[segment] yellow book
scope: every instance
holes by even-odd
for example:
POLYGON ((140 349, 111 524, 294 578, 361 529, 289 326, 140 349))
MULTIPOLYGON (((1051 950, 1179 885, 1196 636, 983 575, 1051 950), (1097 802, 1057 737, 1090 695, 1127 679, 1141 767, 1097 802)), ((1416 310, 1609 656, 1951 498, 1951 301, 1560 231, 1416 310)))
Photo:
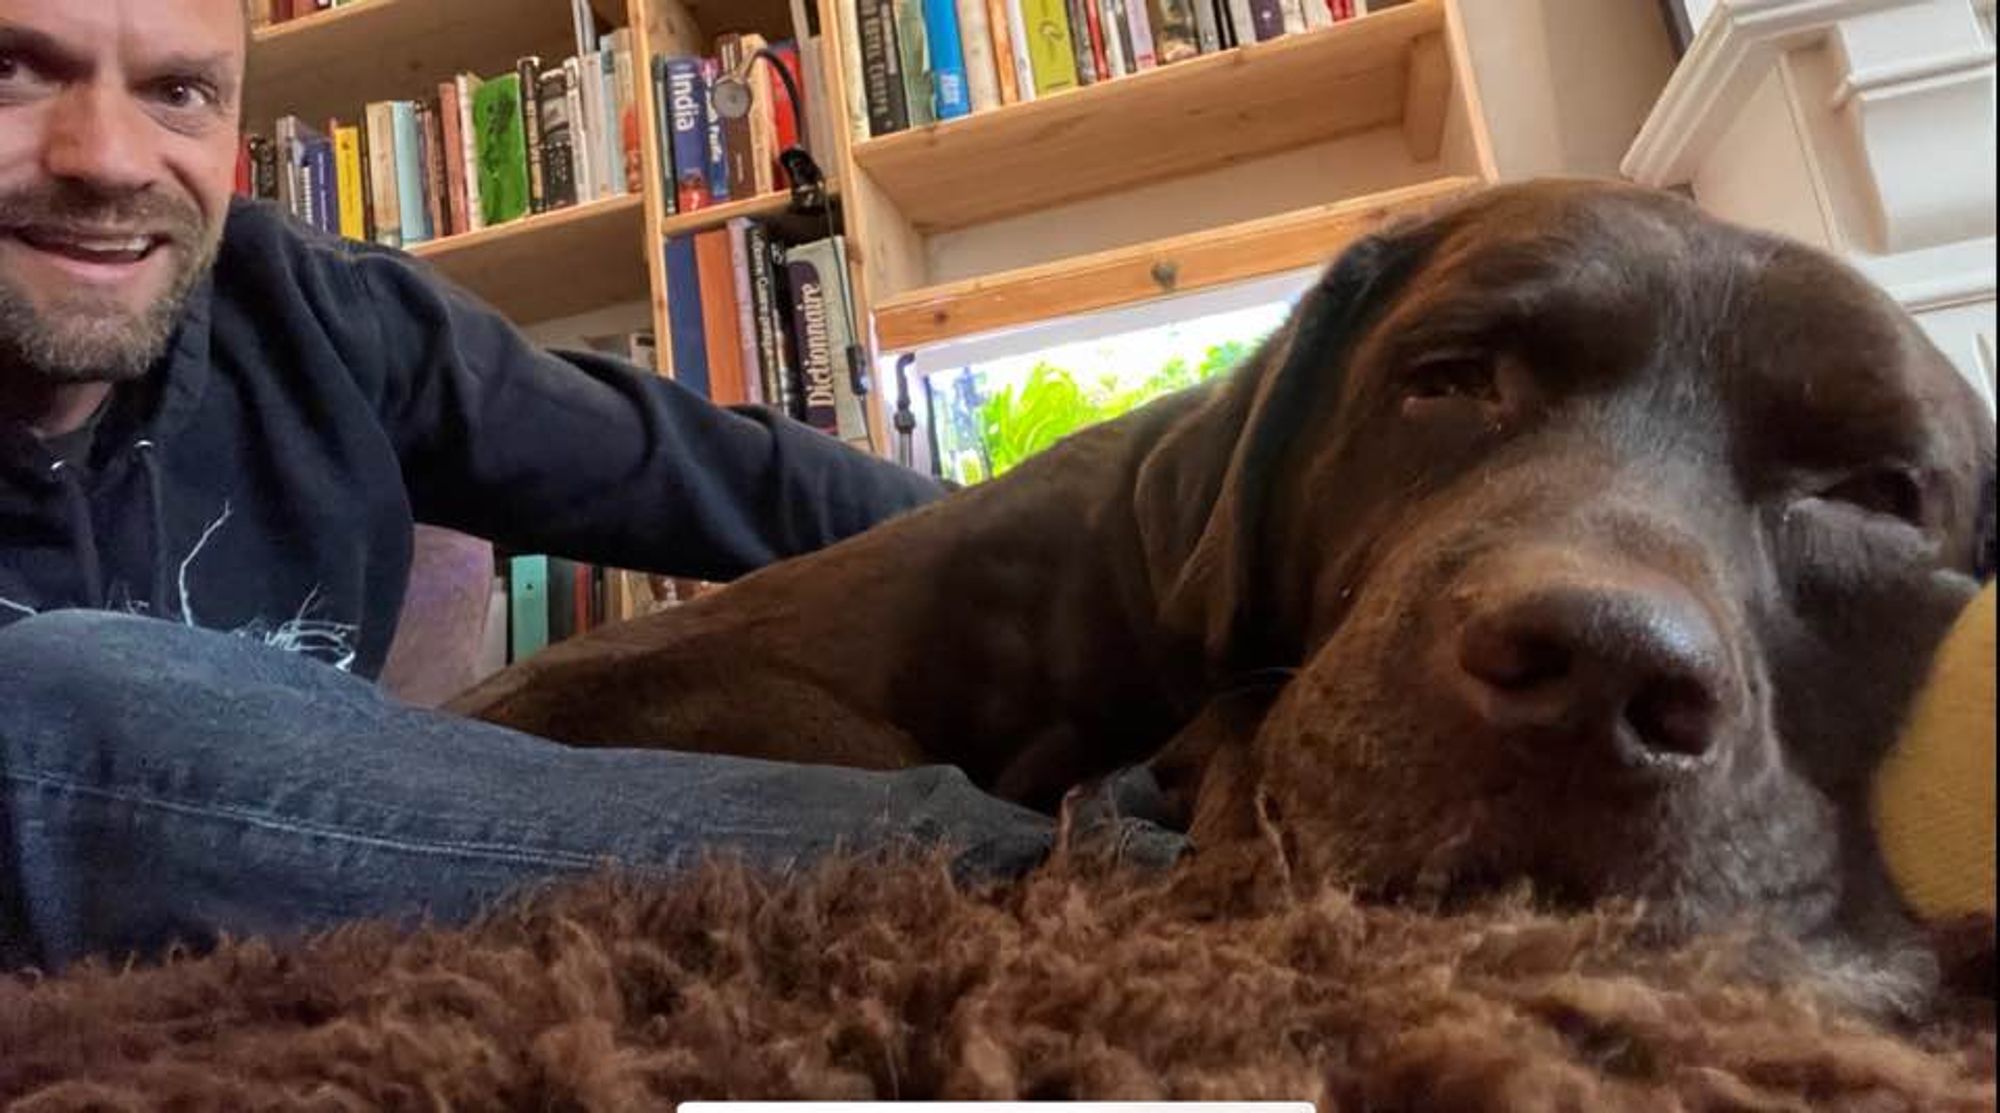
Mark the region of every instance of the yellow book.
POLYGON ((333 133, 340 235, 356 240, 367 240, 364 192, 367 188, 362 164, 360 127, 336 124, 333 133))
POLYGON ((1066 0, 1019 0, 1022 6, 1035 92, 1038 96, 1078 86, 1078 78, 1066 0))

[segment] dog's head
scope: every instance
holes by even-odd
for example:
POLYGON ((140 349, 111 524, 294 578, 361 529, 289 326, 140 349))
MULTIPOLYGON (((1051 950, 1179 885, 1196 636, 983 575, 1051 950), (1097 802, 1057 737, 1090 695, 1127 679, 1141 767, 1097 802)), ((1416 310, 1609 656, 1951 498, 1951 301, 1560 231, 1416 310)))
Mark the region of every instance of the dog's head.
POLYGON ((1990 559, 1994 440, 1982 402, 1902 311, 1855 273, 1806 247, 1712 221, 1677 197, 1607 184, 1542 183, 1491 190, 1434 217, 1364 240, 1337 262, 1255 361, 1179 428, 1141 473, 1140 514, 1166 623, 1205 643, 1219 680, 1260 667, 1293 669, 1232 776, 1209 780, 1196 839, 1257 823, 1282 837, 1290 867, 1383 893, 1455 893, 1521 877, 1557 898, 1640 897, 1669 929, 1700 929, 1752 911, 1802 936, 1831 931, 1886 937, 1897 921, 1865 833, 1865 786, 1922 677, 1927 658, 1990 559))

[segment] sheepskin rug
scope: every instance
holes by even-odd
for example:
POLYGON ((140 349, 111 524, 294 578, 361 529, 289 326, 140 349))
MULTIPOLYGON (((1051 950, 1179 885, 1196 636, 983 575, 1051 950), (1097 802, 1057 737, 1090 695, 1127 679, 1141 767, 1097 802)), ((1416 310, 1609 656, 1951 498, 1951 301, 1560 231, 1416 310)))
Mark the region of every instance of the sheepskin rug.
POLYGON ((20 1110, 643 1110, 690 1098, 945 1099, 1313 1099, 1322 1110, 1824 1110, 1993 1109, 1996 1043, 1990 998, 1976 996, 1896 1031, 1839 1011, 1798 978, 1765 985, 1773 953, 1727 938, 1672 950, 1647 947, 1626 910, 1552 917, 1516 896, 1446 913, 1360 905, 1340 890, 1244 884, 1242 870, 1206 854, 1160 878, 1060 860, 1020 883, 966 890, 935 860, 833 863, 781 881, 723 863, 677 880, 592 879, 527 897, 460 931, 360 925, 290 946, 231 940, 211 953, 120 969, 87 965, 47 979, 21 974, 0 983, 0 1102, 20 1110))

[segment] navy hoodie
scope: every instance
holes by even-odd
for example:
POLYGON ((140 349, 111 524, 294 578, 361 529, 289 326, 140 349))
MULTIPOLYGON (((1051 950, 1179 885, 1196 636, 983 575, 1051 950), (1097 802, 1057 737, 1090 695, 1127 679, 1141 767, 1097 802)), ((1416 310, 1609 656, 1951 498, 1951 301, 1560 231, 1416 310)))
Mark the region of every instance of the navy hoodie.
POLYGON ((192 297, 167 354, 147 379, 118 388, 100 422, 87 470, 66 466, 26 429, 0 420, 0 624, 56 607, 111 608, 236 633, 375 677, 389 648, 411 562, 413 519, 453 527, 523 551, 721 581, 828 544, 941 494, 940 485, 763 409, 720 409, 671 382, 608 357, 537 350, 499 315, 403 255, 310 232, 262 203, 233 204, 215 267, 192 297))

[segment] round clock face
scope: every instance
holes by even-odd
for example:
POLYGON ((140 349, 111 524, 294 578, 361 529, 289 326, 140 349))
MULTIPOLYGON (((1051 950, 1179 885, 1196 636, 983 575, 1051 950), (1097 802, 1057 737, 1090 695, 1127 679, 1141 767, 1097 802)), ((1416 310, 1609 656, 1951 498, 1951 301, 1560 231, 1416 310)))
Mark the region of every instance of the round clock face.
POLYGON ((732 119, 746 116, 751 109, 752 94, 748 83, 734 76, 719 78, 713 86, 711 92, 713 106, 718 115, 732 119))

